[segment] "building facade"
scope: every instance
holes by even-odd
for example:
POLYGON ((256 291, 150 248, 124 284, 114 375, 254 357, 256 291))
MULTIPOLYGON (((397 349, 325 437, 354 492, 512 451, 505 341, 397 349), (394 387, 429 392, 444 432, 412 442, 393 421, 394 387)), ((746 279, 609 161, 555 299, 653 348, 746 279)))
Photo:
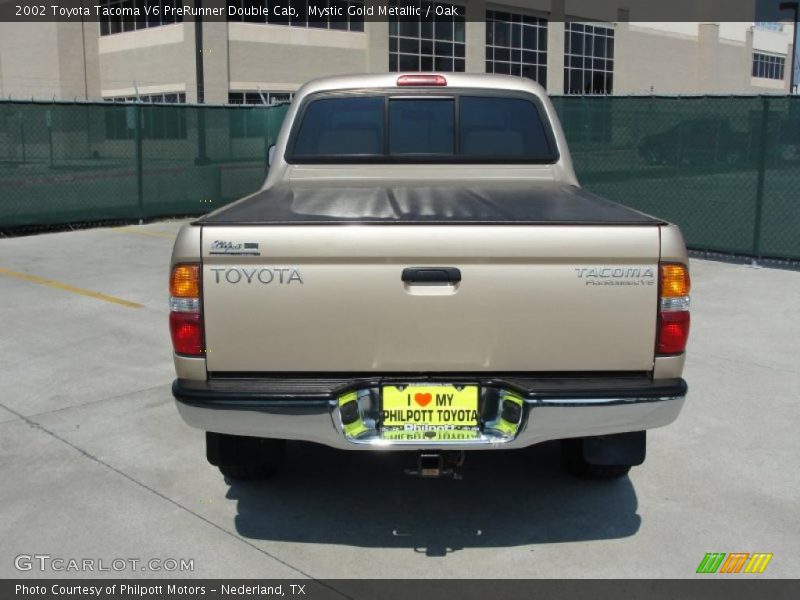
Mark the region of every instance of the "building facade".
MULTIPOLYGON (((553 94, 718 94, 789 93, 793 28, 790 23, 718 22, 640 22, 618 1, 599 1, 573 15, 566 0, 452 0, 448 2, 409 1, 442 12, 433 22, 398 18, 374 22, 359 15, 347 16, 349 6, 374 5, 375 0, 299 0, 296 15, 238 16, 199 22, 174 16, 108 17, 99 22, 0 23, 0 97, 21 99, 140 100, 157 102, 270 103, 285 101, 304 82, 317 77, 344 73, 429 70, 502 73, 533 78, 553 94), (344 17, 328 17, 305 9, 309 6, 342 8, 344 17)), ((100 0, 107 6, 134 6, 146 0, 100 0)), ((288 4, 269 0, 237 0, 239 6, 288 4)))

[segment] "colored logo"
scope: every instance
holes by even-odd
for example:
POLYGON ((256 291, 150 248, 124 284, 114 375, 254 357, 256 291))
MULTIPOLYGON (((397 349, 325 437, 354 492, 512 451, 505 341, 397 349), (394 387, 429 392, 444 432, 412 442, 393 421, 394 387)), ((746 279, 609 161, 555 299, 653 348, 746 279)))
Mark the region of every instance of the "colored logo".
POLYGON ((764 572, 767 566, 773 557, 773 553, 706 553, 704 557, 697 568, 696 572, 703 574, 712 574, 716 573, 725 574, 735 574, 742 573, 759 574, 764 572))

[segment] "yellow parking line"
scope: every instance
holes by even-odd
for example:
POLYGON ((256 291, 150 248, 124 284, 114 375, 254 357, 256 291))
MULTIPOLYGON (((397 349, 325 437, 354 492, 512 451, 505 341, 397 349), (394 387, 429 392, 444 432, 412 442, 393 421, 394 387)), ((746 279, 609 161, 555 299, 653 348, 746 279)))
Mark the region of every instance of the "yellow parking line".
POLYGON ((73 286, 69 284, 24 273, 0 268, 0 275, 4 275, 66 291, 132 308, 141 308, 144 306, 138 303, 129 301, 102 293, 73 286))
POLYGON ((177 235, 163 232, 150 231, 146 230, 141 230, 130 227, 121 227, 112 229, 111 231, 123 233, 130 233, 147 236, 156 237, 161 237, 165 238, 174 239, 177 235))

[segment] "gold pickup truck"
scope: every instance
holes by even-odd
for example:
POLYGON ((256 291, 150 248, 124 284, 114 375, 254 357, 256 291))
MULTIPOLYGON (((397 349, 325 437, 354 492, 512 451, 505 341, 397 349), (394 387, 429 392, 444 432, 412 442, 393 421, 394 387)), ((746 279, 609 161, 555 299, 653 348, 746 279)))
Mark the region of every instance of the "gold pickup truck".
POLYGON ((415 451, 417 473, 428 476, 456 473, 466 451, 521 448, 549 440, 561 440, 566 465, 575 475, 599 479, 623 476, 645 457, 645 430, 671 423, 682 409, 687 389, 682 373, 689 326, 689 278, 686 248, 677 226, 587 193, 578 184, 560 123, 544 90, 531 80, 497 75, 395 74, 325 78, 308 83, 295 96, 270 157, 269 175, 261 190, 182 227, 171 258, 170 323, 177 377, 172 390, 185 422, 206 431, 207 459, 230 478, 267 478, 280 468, 286 440, 302 440, 350 450, 415 451))

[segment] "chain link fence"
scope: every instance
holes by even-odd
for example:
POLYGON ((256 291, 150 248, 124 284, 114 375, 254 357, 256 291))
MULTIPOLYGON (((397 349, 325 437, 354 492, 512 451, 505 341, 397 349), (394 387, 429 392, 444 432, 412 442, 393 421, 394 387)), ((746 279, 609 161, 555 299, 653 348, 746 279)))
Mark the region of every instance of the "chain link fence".
POLYGON ((287 107, 203 107, 174 104, 124 103, 43 103, 0 101, 0 230, 114 220, 136 220, 164 216, 202 214, 258 189, 265 179, 267 148, 274 143, 287 107))
POLYGON ((707 97, 562 97, 553 98, 562 121, 581 184, 597 194, 679 224, 690 248, 761 257, 800 259, 800 98, 779 96, 707 97))
MULTIPOLYGON (((564 127, 579 179, 586 188, 611 199, 679 224, 690 248, 751 256, 800 260, 800 98, 779 96, 725 97, 560 97, 553 98, 564 127)), ((79 104, 2 101, 0 105, 0 230, 111 220, 134 220, 173 215, 194 215, 209 211, 259 188, 265 176, 267 149, 274 141, 287 107, 239 106, 217 107, 113 103, 79 104)))

